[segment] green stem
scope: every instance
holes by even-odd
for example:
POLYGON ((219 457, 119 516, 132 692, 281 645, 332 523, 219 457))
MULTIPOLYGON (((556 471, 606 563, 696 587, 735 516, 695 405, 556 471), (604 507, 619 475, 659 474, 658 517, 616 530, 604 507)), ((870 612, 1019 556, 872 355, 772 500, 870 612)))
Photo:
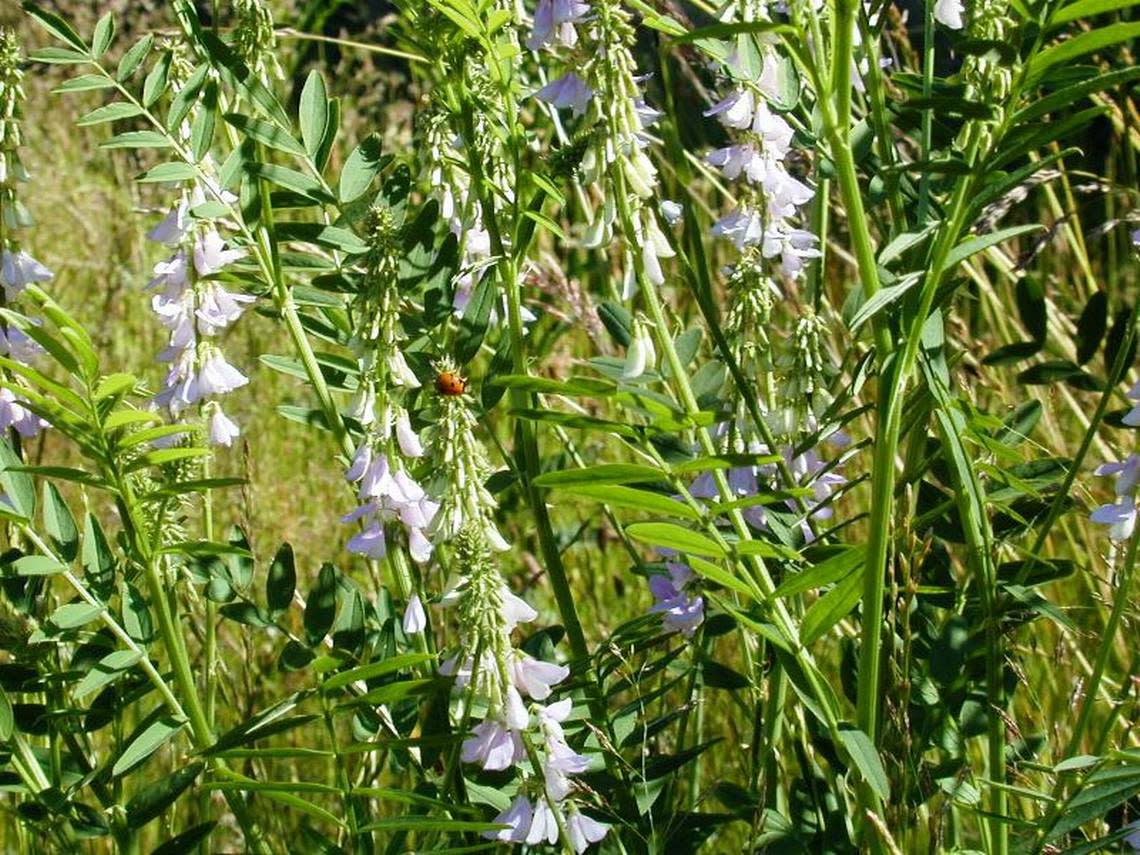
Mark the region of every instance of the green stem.
MULTIPOLYGON (((931 0, 924 0, 923 49, 923 98, 930 98, 932 94, 935 60, 935 26, 934 12, 935 2, 931 0)), ((930 184, 931 174, 930 170, 923 170, 919 187, 919 197, 916 221, 920 229, 925 224, 929 208, 930 184)), ((932 134, 933 112, 929 107, 922 110, 921 139, 921 156, 924 160, 930 158, 932 147, 932 134)))

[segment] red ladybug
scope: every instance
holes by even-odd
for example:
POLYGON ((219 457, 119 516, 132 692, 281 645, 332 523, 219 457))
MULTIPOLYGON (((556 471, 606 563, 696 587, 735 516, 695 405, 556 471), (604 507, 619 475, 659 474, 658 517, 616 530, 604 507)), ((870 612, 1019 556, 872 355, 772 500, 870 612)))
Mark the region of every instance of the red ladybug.
POLYGON ((457 374, 449 371, 444 371, 437 376, 435 383, 436 389, 439 394, 446 396, 457 396, 461 395, 466 391, 467 385, 467 381, 457 374))

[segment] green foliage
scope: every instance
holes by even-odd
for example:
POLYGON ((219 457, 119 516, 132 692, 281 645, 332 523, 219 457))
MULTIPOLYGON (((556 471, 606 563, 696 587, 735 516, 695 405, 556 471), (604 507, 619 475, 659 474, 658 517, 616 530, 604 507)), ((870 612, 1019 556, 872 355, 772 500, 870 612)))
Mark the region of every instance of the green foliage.
MULTIPOLYGON (((933 12, 921 41, 887 29, 890 17, 841 3, 783 8, 771 20, 715 21, 705 8, 598 0, 578 30, 629 36, 589 62, 644 64, 663 119, 614 144, 621 104, 595 104, 580 121, 531 97, 548 73, 513 5, 471 0, 404 1, 377 44, 299 33, 348 56, 367 50, 415 101, 412 130, 386 127, 351 97, 344 64, 310 67, 307 49, 278 43, 283 79, 259 68, 236 33, 178 0, 153 34, 109 13, 83 28, 29 2, 24 11, 55 43, 30 59, 74 74, 51 91, 77 100, 75 125, 134 178, 143 201, 172 184, 199 189, 189 222, 225 221, 243 258, 208 278, 254 298, 268 333, 248 335, 262 376, 280 375, 282 429, 313 428, 332 469, 368 436, 369 330, 386 295, 400 304, 401 409, 426 437, 445 423, 446 398, 462 395, 498 471, 466 473, 498 509, 485 512, 519 546, 500 561, 561 623, 513 635, 529 656, 570 669, 547 702, 570 701, 563 737, 586 766, 574 775, 574 804, 611 827, 600 852, 1092 851, 1119 843, 1140 802, 1140 781, 1127 727, 1135 708, 1135 659, 1127 648, 1136 537, 1113 553, 1109 592, 1078 474, 1123 445, 1122 382, 1135 366, 1135 252, 1106 229, 1103 264, 1081 217, 1126 223, 1135 204, 1134 69, 1118 67, 1140 28, 1123 0, 978 5, 965 31, 950 37, 956 65, 936 63, 933 12), (745 205, 699 158, 733 132, 697 120, 700 91, 775 75, 769 109, 788 120, 818 195, 805 225, 826 251, 797 286, 772 298, 773 250, 737 257, 706 240, 721 193, 745 205), (637 193, 639 143, 656 164, 656 197, 637 193), (643 252, 657 229, 669 275, 654 283, 643 252), (1083 154, 1104 130, 1127 151, 1083 154), (643 613, 640 578, 648 577, 659 607, 643 613), (842 430, 866 439, 820 456, 842 430), (657 208, 666 195, 684 208, 675 223, 657 208), (750 292, 741 281, 748 261, 764 272, 750 292), (901 68, 887 74, 877 54, 888 45, 901 68), (977 31, 987 16, 1004 26, 1001 39, 977 31), (1080 662, 1053 680, 1053 655, 1080 662), (1102 166, 1111 177, 1073 187, 1102 166)), ((152 408, 147 369, 116 364, 99 319, 79 320, 67 290, 33 284, 0 309, 0 323, 43 348, 41 364, 0 355, 0 384, 52 429, 43 449, 14 435, 0 445, 5 551, 0 557, 0 762, 19 841, 27 851, 227 851, 481 851, 516 796, 539 799, 536 745, 502 770, 464 760, 473 728, 507 701, 481 696, 478 669, 503 652, 458 649, 455 611, 431 610, 426 633, 405 618, 411 598, 450 605, 449 575, 467 576, 454 531, 434 527, 435 562, 412 566, 406 533, 389 507, 383 559, 335 553, 323 530, 265 534, 251 523, 257 496, 244 477, 218 473, 202 422, 168 423, 152 408)), ((283 482, 332 520, 353 497, 283 482)), ((410 476, 438 491, 445 462, 404 452, 410 476)), ((313 2, 304 20, 334 16, 339 4, 313 2)), ((573 849, 565 815, 552 840, 573 849)))

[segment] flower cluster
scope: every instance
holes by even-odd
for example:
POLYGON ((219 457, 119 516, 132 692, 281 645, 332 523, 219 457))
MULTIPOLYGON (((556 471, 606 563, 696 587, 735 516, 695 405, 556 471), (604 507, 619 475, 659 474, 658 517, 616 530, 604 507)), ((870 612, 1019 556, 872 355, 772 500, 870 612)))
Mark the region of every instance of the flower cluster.
MULTIPOLYGON (((21 115, 24 96, 19 46, 14 33, 6 28, 0 28, 0 281, 5 301, 10 304, 30 285, 51 280, 53 273, 20 246, 16 233, 32 225, 32 218, 20 200, 18 192, 19 185, 28 181, 29 176, 21 160, 19 150, 22 144, 21 115)), ((0 431, 14 429, 25 438, 34 436, 47 426, 46 422, 28 408, 24 399, 5 385, 0 390, 0 431)), ((13 326, 0 327, 0 354, 20 363, 28 364, 42 353, 42 349, 23 331, 13 326)))
POLYGON ((665 282, 660 259, 674 256, 674 251, 657 224, 655 212, 647 204, 658 186, 657 171, 645 150, 651 141, 647 131, 662 114, 647 104, 641 89, 646 78, 638 75, 631 50, 636 35, 626 12, 616 0, 597 0, 593 5, 575 0, 540 0, 535 12, 533 29, 526 45, 533 50, 562 50, 573 70, 539 88, 534 96, 557 109, 568 109, 593 131, 580 165, 581 181, 590 189, 593 209, 582 243, 592 249, 610 244, 616 229, 625 239, 623 298, 630 299, 638 288, 637 267, 632 253, 638 252, 641 272, 653 286, 665 282), (578 27, 583 28, 586 38, 579 39, 578 27))
POLYGON ((538 614, 506 586, 495 565, 482 527, 468 522, 454 539, 456 563, 465 573, 441 602, 458 610, 462 647, 440 668, 442 674, 455 677, 457 687, 465 692, 464 717, 481 712, 481 718, 461 747, 461 760, 493 772, 518 767, 523 777, 516 799, 494 820, 508 827, 484 835, 490 839, 527 844, 555 843, 563 836, 579 853, 606 835, 607 827, 582 814, 574 798, 574 776, 586 771, 590 760, 572 748, 562 727, 573 709, 570 698, 547 704, 554 687, 569 675, 568 667, 535 659, 512 645, 511 636, 517 625, 534 620, 538 614))
MULTIPOLYGON (((810 489, 810 496, 785 499, 785 505, 791 510, 800 512, 798 523, 804 542, 810 542, 815 538, 810 521, 828 519, 834 514, 830 500, 835 492, 848 482, 837 470, 837 464, 825 461, 814 447, 798 452, 788 443, 781 452, 786 469, 797 487, 810 489)), ((731 467, 725 476, 734 499, 746 499, 782 487, 781 474, 777 463, 731 467)), ((693 497, 714 500, 721 498, 712 473, 704 473, 696 478, 688 490, 693 497)), ((757 530, 767 530, 770 525, 769 515, 764 505, 756 504, 742 509, 743 516, 757 530)), ((756 440, 748 442, 747 452, 764 456, 769 453, 766 445, 756 440)), ((850 442, 844 433, 837 432, 828 437, 831 443, 842 448, 850 442)))
POLYGON ((208 441, 213 445, 230 446, 241 430, 224 412, 218 398, 248 383, 248 379, 227 361, 216 341, 219 334, 237 321, 254 297, 227 290, 218 278, 223 270, 246 255, 244 249, 229 247, 218 231, 219 223, 193 214, 207 201, 206 193, 200 185, 186 191, 162 221, 147 233, 147 238, 174 251, 171 256, 155 265, 147 290, 152 291, 151 306, 161 325, 169 331, 168 344, 158 358, 169 367, 155 402, 177 420, 192 408, 206 421, 208 441))
MULTIPOLYGON (((453 130, 446 109, 440 108, 429 113, 425 127, 427 147, 427 182, 440 204, 440 209, 458 243, 461 257, 458 271, 453 280, 453 310, 457 316, 462 316, 476 287, 496 260, 492 252, 491 236, 486 226, 483 203, 473 191, 469 166, 470 158, 477 159, 486 182, 497 190, 489 199, 490 205, 498 195, 509 205, 514 199, 514 181, 508 159, 502 155, 496 134, 490 129, 487 111, 479 111, 471 117, 471 140, 453 130)), ((500 311, 492 309, 490 323, 496 323, 507 316, 506 297, 503 293, 500 311)), ((479 66, 464 69, 476 92, 480 89, 479 66)), ((537 317, 525 307, 521 308, 522 321, 529 323, 537 317)))
POLYGON ((398 286, 398 229, 392 211, 379 205, 370 210, 367 224, 370 246, 357 295, 352 306, 356 333, 351 342, 359 369, 358 388, 349 412, 364 429, 345 478, 358 486, 358 496, 363 504, 343 518, 346 523, 363 522, 363 529, 348 541, 348 551, 375 559, 383 558, 387 552, 386 524, 399 521, 406 534, 410 554, 418 562, 427 562, 433 549, 427 533, 439 507, 406 469, 407 463, 424 455, 423 444, 398 396, 421 385, 403 354, 398 286))
POLYGON ((813 198, 814 190, 792 174, 787 165, 795 132, 787 120, 768 105, 777 99, 780 73, 774 48, 767 47, 759 70, 731 55, 725 62, 733 84, 729 93, 705 112, 706 116, 715 116, 725 128, 737 133, 733 143, 710 152, 705 160, 729 179, 745 179, 746 187, 741 203, 713 225, 712 234, 732 240, 737 248, 756 247, 762 260, 778 262, 778 270, 791 279, 802 272, 806 261, 819 256, 815 234, 797 226, 799 210, 813 198))
POLYGON ((1103 476, 1115 476, 1116 502, 1099 506, 1090 515, 1090 520, 1096 523, 1108 525, 1110 538, 1117 543, 1125 541, 1132 536, 1136 525, 1137 513, 1135 494, 1140 481, 1140 455, 1133 453, 1121 462, 1104 463, 1095 470, 1095 474, 1103 476))

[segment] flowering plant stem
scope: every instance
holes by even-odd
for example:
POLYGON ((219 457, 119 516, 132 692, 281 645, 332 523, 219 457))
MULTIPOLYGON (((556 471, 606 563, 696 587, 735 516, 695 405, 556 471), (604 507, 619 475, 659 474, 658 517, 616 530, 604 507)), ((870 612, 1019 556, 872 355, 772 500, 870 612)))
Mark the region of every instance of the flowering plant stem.
MULTIPOLYGON (((177 588, 164 577, 163 567, 164 559, 148 538, 146 518, 127 475, 122 471, 119 461, 108 453, 104 459, 105 476, 118 499, 120 514, 134 558, 141 567, 150 599, 157 617, 159 632, 171 665, 180 700, 181 709, 176 703, 172 711, 189 722, 192 743, 199 752, 208 748, 214 743, 214 732, 206 713, 193 672, 178 615, 177 588)), ((225 797, 246 838, 247 847, 260 855, 270 852, 262 831, 248 810, 241 792, 226 789, 225 797)), ((110 445, 98 406, 93 384, 89 379, 85 390, 88 407, 98 428, 96 444, 106 450, 110 445)), ((215 758, 212 762, 216 770, 224 774, 226 770, 224 760, 215 758)), ((163 693, 168 702, 174 698, 170 693, 163 693)))

